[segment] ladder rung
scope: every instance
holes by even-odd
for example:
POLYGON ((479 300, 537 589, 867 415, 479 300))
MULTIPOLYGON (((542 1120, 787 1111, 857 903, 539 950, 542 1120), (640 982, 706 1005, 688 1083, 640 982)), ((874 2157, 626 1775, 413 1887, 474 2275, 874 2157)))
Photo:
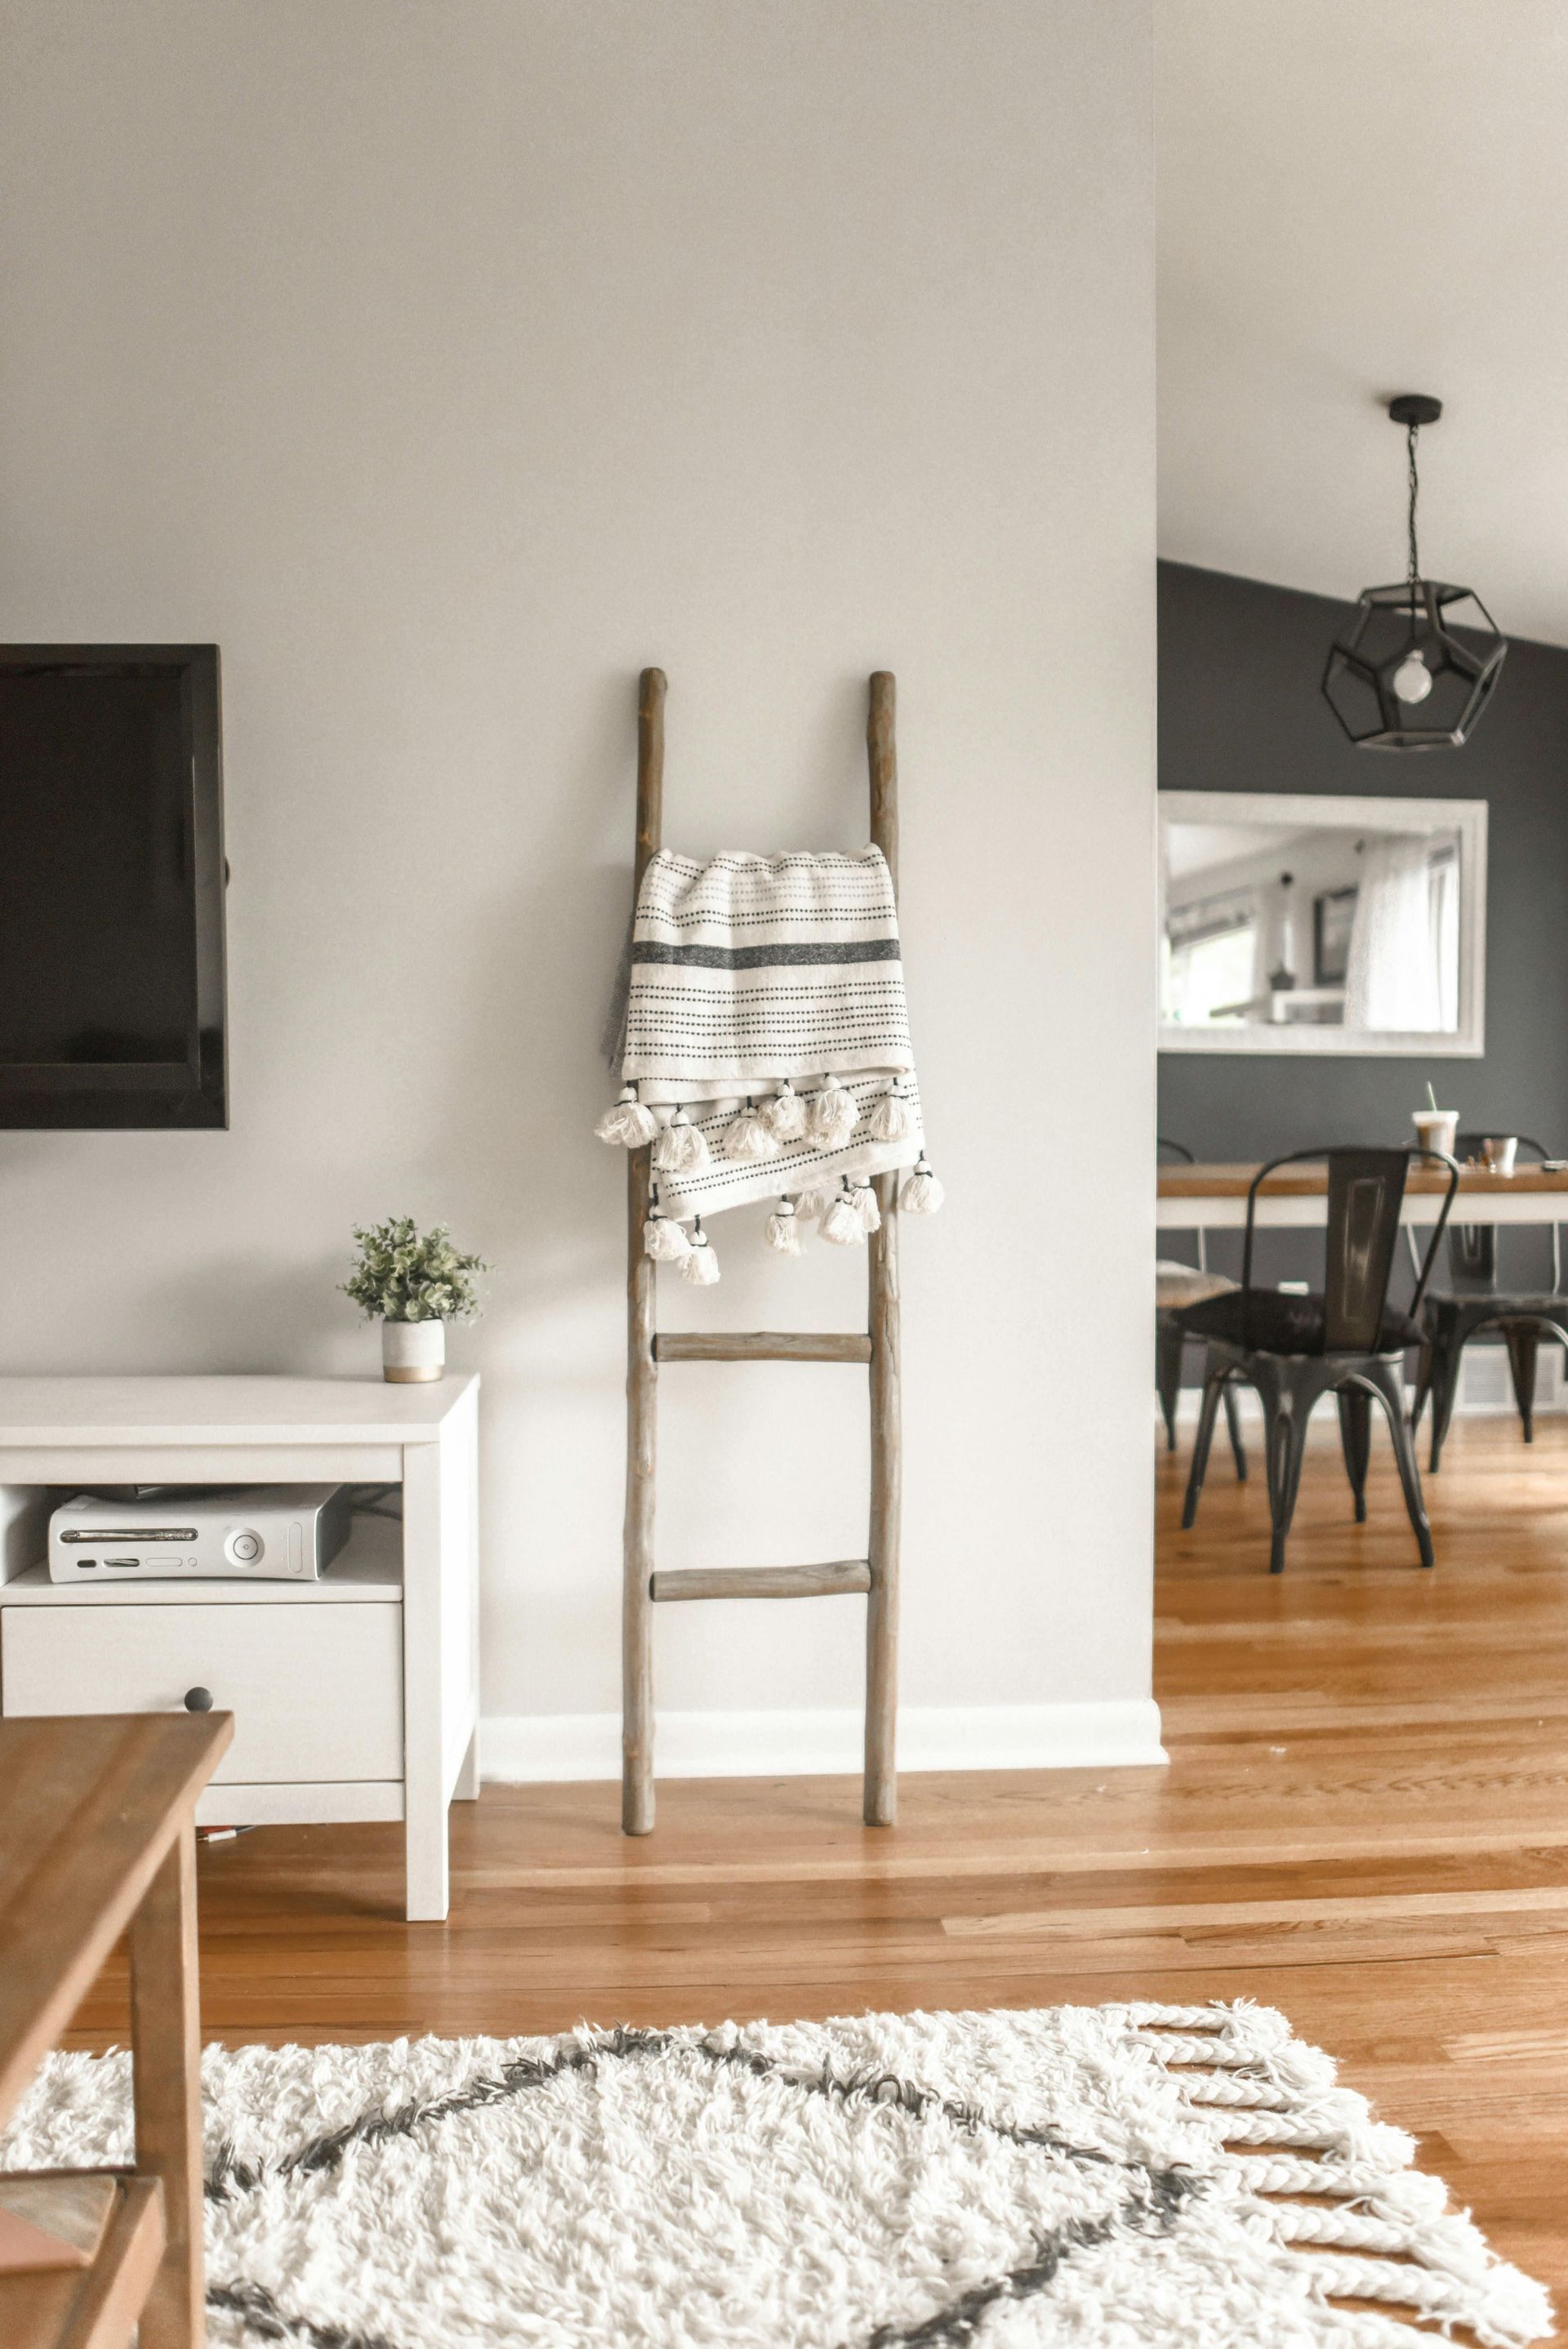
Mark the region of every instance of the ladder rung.
POLYGON ((868 1560, 856 1559, 802 1566, 680 1569, 654 1572, 650 1579, 650 1596, 655 1602, 727 1598, 757 1598, 776 1599, 868 1592, 872 1584, 868 1560))
POLYGON ((786 1361, 868 1364, 872 1357, 872 1343, 869 1335, 859 1333, 762 1331, 747 1333, 699 1332, 661 1333, 654 1336, 654 1360, 663 1362, 696 1361, 786 1361))

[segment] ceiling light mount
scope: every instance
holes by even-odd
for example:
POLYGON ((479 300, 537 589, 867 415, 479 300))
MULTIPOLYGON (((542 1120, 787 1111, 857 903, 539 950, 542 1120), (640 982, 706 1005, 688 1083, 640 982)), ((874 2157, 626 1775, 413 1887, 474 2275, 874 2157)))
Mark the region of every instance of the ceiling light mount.
POLYGON ((1420 572, 1417 533, 1418 432, 1442 417, 1442 401, 1432 396, 1406 392, 1387 402, 1388 417, 1406 429, 1408 458, 1408 573, 1404 582, 1363 591, 1351 626, 1331 647, 1321 688, 1346 735, 1357 747, 1405 750, 1460 747, 1480 718, 1502 665, 1507 645, 1474 590, 1425 578, 1420 572))

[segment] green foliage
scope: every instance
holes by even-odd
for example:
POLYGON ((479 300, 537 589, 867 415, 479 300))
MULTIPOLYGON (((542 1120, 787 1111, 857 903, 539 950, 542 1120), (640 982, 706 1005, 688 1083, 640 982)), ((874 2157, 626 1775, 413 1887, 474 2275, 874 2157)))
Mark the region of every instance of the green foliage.
POLYGON ((421 1236, 412 1218, 403 1217, 353 1231, 359 1248, 348 1279, 340 1288, 369 1317, 405 1322, 471 1319, 479 1311, 478 1276, 491 1268, 476 1255, 462 1253, 452 1245, 449 1227, 442 1223, 421 1236))

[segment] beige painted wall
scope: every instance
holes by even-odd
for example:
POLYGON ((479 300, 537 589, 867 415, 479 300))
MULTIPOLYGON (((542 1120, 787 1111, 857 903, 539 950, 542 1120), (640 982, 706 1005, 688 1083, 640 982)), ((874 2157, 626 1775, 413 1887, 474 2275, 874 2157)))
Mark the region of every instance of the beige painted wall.
MULTIPOLYGON (((5 1369, 372 1369, 375 1340, 335 1293, 351 1220, 397 1211, 446 1218, 498 1263, 488 1318, 453 1349, 486 1374, 486 1713, 606 1716, 617 1703, 623 1163, 589 1138, 605 1087, 595 1047, 628 891, 635 671, 654 660, 670 672, 668 835, 684 847, 858 844, 864 837, 863 676, 882 664, 900 674, 907 951, 915 1037, 947 1213, 907 1237, 907 1702, 919 1713, 968 1709, 1140 1700, 1148 1692, 1153 682, 1151 150, 1148 0, 1 0, 0 632, 12 638, 215 638, 223 649, 229 843, 233 1127, 225 1134, 0 1137, 0 1211, 13 1250, 0 1337, 5 1369)), ((666 1381, 665 1554, 669 1563, 845 1555, 861 1538, 864 1384, 852 1371, 679 1372, 666 1381)), ((856 1701, 861 1608, 677 1609, 659 1622, 661 1696, 677 1712, 833 1711, 856 1701)), ((724 1286, 671 1294, 671 1320, 834 1324, 860 1309, 859 1264, 778 1265, 748 1215, 720 1223, 724 1286)))

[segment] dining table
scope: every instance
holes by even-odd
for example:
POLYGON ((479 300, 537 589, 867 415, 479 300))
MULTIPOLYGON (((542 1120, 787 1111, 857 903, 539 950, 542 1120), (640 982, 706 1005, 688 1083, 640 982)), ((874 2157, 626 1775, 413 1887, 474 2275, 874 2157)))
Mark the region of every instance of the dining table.
MULTIPOLYGON (((1555 1225, 1568 1222, 1568 1167, 1529 1164, 1506 1175, 1481 1164, 1462 1165, 1453 1214, 1464 1225, 1555 1225)), ((1248 1192, 1261 1162, 1163 1164, 1158 1169, 1156 1221, 1159 1230, 1242 1228, 1246 1223, 1248 1192)), ((1326 1160, 1292 1163, 1269 1175, 1258 1194, 1255 1224, 1258 1229, 1311 1227, 1326 1222, 1327 1168, 1326 1160)), ((1410 1226, 1433 1225, 1440 1215, 1449 1179, 1445 1170, 1437 1164, 1416 1163, 1408 1174, 1400 1220, 1410 1226)))

